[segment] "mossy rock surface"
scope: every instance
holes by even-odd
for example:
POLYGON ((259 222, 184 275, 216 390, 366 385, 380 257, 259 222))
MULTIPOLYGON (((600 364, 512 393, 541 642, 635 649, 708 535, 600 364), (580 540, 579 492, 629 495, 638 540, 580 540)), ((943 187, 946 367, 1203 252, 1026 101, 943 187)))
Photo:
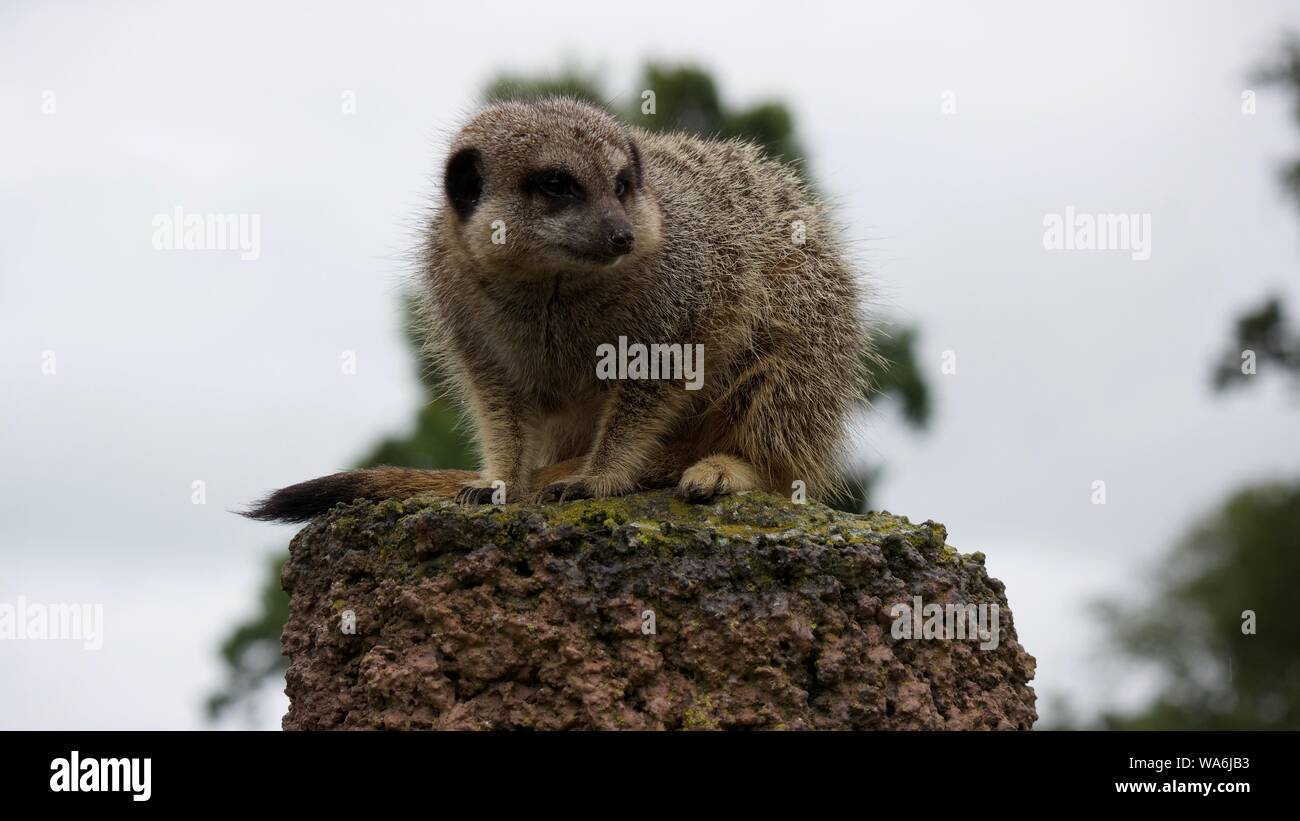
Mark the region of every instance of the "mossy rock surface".
POLYGON ((944 526, 881 513, 850 515, 761 493, 740 494, 709 505, 685 504, 664 491, 554 506, 514 505, 465 508, 436 498, 343 505, 307 526, 293 541, 282 579, 292 601, 282 642, 289 666, 287 729, 336 728, 531 729, 1027 729, 1034 723, 1033 658, 1019 645, 1002 584, 986 575, 982 554, 962 555, 947 544, 944 526), (997 605, 997 646, 977 638, 894 638, 895 604, 913 604, 918 595, 924 604, 997 605))

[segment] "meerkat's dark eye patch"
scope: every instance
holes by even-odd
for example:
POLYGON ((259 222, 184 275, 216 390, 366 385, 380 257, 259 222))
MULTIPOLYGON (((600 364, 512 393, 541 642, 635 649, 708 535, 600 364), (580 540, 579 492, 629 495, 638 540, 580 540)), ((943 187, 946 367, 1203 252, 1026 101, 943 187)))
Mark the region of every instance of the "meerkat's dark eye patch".
POLYGON ((529 175, 526 183, 526 187, 555 202, 578 201, 585 197, 585 193, 580 183, 571 175, 560 169, 545 169, 529 175))
POLYGON ((619 173, 614 182, 614 194, 621 200, 625 198, 631 191, 633 187, 633 172, 631 168, 628 168, 619 173))
POLYGON ((643 180, 642 162, 638 146, 634 141, 629 140, 628 146, 633 176, 632 178, 638 186, 643 180))
POLYGON ((481 197, 483 189, 483 181, 480 152, 472 147, 461 150, 451 157, 447 164, 444 181, 445 192, 452 207, 461 219, 465 219, 471 214, 481 197))

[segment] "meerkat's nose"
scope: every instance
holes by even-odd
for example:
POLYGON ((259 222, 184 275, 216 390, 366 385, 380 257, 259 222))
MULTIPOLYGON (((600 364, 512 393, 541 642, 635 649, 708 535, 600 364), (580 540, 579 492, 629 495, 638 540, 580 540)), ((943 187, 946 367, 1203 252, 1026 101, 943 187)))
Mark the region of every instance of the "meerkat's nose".
POLYGON ((612 227, 608 232, 607 237, 608 243, 612 251, 618 254, 624 254, 628 253, 632 250, 634 242, 634 235, 631 229, 627 224, 612 227))

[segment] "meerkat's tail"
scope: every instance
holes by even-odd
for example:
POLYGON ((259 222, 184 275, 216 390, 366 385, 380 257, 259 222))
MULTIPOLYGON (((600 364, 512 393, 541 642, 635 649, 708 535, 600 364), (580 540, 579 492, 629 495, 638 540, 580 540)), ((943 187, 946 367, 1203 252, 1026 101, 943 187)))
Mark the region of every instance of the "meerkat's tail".
POLYGON ((462 470, 425 470, 391 467, 380 467, 336 473, 279 489, 252 504, 242 515, 260 521, 303 522, 329 510, 337 503, 365 499, 375 501, 424 495, 437 495, 452 499, 464 485, 479 478, 478 472, 462 470))
MULTIPOLYGON (((473 471, 452 469, 428 470, 392 467, 379 467, 337 473, 282 488, 253 503, 242 515, 261 521, 304 522, 327 511, 336 504, 361 499, 376 501, 391 499, 404 499, 420 495, 434 495, 453 500, 463 487, 480 479, 480 473, 473 471)), ((536 470, 533 474, 533 486, 537 488, 579 472, 583 464, 583 458, 573 458, 536 470)))

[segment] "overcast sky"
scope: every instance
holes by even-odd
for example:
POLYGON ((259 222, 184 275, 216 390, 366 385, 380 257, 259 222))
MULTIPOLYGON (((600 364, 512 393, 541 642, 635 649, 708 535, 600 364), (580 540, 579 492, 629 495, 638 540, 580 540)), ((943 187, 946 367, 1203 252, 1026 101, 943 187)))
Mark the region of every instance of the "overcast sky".
MULTIPOLYGON (((0 601, 103 603, 104 649, 50 641, 0 642, 0 728, 202 727, 201 699, 222 677, 215 646, 233 621, 252 612, 266 559, 294 530, 248 522, 226 512, 270 488, 347 466, 379 436, 405 430, 420 398, 398 322, 404 262, 447 136, 497 70, 552 71, 571 59, 600 70, 610 92, 629 95, 646 58, 695 61, 714 71, 730 102, 778 98, 792 107, 819 186, 833 195, 884 313, 921 326, 920 363, 936 395, 933 430, 917 437, 883 407, 869 421, 862 456, 888 466, 876 503, 896 513, 944 522, 959 550, 986 552, 990 572, 1005 581, 1021 640, 1039 660, 1037 686, 1046 719, 1051 695, 1066 694, 1084 710, 1141 694, 1109 679, 1086 604, 1100 595, 1140 595, 1144 572, 1191 523, 1243 482, 1294 474, 1300 449, 1295 398, 1263 374, 1256 390, 1216 399, 1208 389, 1209 360, 1226 342, 1232 317, 1270 291, 1295 295, 1300 219, 1281 195, 1275 169, 1300 149, 1284 95, 1261 88, 1254 116, 1241 113, 1250 72, 1300 20, 1295 3, 815 3, 724 4, 655 0, 647 14, 612 2, 449 4, 332 3, 4 4, 0 29, 0 601), (156 251, 153 219, 179 206, 188 212, 260 215, 260 257, 245 262, 236 251, 156 251), (1081 212, 1151 215, 1151 255, 1043 248, 1043 218, 1070 206, 1081 212), (1106 481, 1107 504, 1091 504, 1093 481, 1106 481), (356 374, 342 373, 342 352, 356 352, 356 374), (341 112, 343 92, 355 93, 355 115, 341 112), (193 482, 205 482, 206 504, 193 504, 193 482), (949 350, 957 373, 940 371, 949 350)), ((268 696, 258 726, 277 727, 284 697, 268 696)))

